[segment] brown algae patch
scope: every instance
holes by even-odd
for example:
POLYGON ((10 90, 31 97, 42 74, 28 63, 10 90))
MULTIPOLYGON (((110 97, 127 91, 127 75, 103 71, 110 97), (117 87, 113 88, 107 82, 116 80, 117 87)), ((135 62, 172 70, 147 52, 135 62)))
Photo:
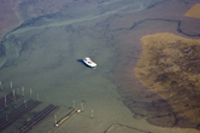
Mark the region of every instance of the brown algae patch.
POLYGON ((196 4, 184 15, 186 16, 196 18, 200 18, 200 4, 196 4))
POLYGON ((168 102, 173 108, 175 113, 191 122, 196 123, 200 123, 200 104, 199 106, 200 100, 200 40, 190 39, 181 37, 173 34, 167 33, 157 33, 159 34, 148 35, 141 38, 143 44, 142 48, 143 50, 140 56, 140 58, 134 70, 135 75, 143 85, 149 88, 153 92, 157 94, 162 98, 168 101, 168 102))

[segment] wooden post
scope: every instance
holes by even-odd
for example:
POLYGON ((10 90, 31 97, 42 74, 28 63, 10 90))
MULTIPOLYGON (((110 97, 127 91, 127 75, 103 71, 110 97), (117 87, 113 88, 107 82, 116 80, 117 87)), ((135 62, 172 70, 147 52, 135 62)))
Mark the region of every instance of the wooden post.
POLYGON ((24 87, 21 88, 22 92, 22 96, 24 97, 24 87))
POLYGON ((54 115, 55 124, 57 124, 57 117, 58 116, 54 115))
POLYGON ((93 118, 94 117, 93 112, 94 112, 92 108, 91 113, 91 118, 93 118))
POLYGON ((75 100, 73 100, 73 109, 75 109, 75 100))
POLYGON ((32 100, 32 89, 30 87, 30 96, 32 100))
POLYGON ((13 94, 13 98, 14 102, 16 101, 15 94, 15 90, 14 89, 12 90, 13 94))
POLYGON ((84 111, 83 104, 82 102, 81 105, 81 111, 84 111))
POLYGON ((11 91, 13 86, 12 84, 12 80, 10 83, 11 91))

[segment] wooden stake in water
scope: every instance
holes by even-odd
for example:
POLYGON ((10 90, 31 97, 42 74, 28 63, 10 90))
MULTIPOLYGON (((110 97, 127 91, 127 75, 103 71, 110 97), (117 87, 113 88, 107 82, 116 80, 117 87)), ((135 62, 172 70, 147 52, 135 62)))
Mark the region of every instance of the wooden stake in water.
POLYGON ((58 116, 54 115, 55 124, 57 124, 57 117, 58 116))
POLYGON ((75 100, 73 100, 73 109, 75 109, 75 100))
POLYGON ((6 94, 4 97, 5 104, 4 102, 5 106, 6 107, 7 107, 7 103, 6 94))
POLYGON ((10 83, 11 91, 13 86, 12 84, 12 80, 10 83))
POLYGON ((91 111, 91 118, 95 117, 93 115, 93 108, 91 111))
POLYGON ((30 87, 30 96, 32 100, 32 89, 30 87))
POLYGON ((81 111, 84 111, 83 104, 82 102, 81 105, 81 111))
POLYGON ((24 87, 20 88, 22 89, 22 95, 24 98, 24 87))

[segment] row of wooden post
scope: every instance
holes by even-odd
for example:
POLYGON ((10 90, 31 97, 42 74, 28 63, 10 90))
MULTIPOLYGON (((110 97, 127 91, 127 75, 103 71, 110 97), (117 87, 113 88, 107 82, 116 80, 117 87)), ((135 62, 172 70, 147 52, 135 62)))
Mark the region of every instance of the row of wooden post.
MULTIPOLYGON (((94 112, 92 108, 91 111, 91 118, 95 117, 93 116, 93 112, 94 112)), ((81 105, 81 111, 84 111, 83 104, 82 102, 81 105)), ((73 100, 73 109, 75 109, 75 100, 73 100)))
MULTIPOLYGON (((12 91, 13 97, 14 102, 16 102, 16 92, 14 88, 13 90, 13 84, 11 80, 10 85, 10 87, 12 91)), ((25 96, 24 89, 25 91, 24 87, 21 87, 21 93, 22 96, 24 101, 25 107, 27 107, 27 103, 25 99, 25 96)), ((3 85, 1 81, 0 82, 1 95, 3 96, 3 85)), ((6 109, 7 107, 7 99, 5 94, 4 96, 4 103, 6 109)), ((31 100, 33 97, 33 92, 31 87, 30 89, 30 94, 31 100)), ((39 95, 37 92, 36 96, 38 101, 39 101, 39 95)), ((17 93, 20 94, 20 90, 19 92, 20 89, 18 87, 17 89, 17 93)))
MULTIPOLYGON (((73 105, 73 109, 77 111, 77 113, 83 112, 84 110, 83 103, 81 103, 81 110, 76 110, 75 104, 75 100, 72 101, 73 105)), ((57 124, 58 120, 57 119, 57 115, 54 115, 55 125, 59 126, 57 124)), ((94 111, 95 110, 91 109, 91 113, 90 117, 93 118, 94 117, 94 113, 93 115, 94 111)))
MULTIPOLYGON (((13 84, 11 80, 10 85, 10 87, 13 93, 13 98, 15 95, 15 90, 13 88, 13 84)), ((24 90, 25 90, 23 86, 21 88, 21 94, 24 98, 24 90)), ((30 94, 31 100, 33 97, 33 92, 31 87, 30 89, 30 94)), ((1 81, 0 82, 0 86, 1 92, 3 89, 3 85, 1 81)), ((37 98, 38 101, 39 99, 39 94, 36 94, 37 98)), ((17 89, 17 93, 20 94, 19 89, 18 87, 17 89)))
MULTIPOLYGON (((16 93, 15 89, 13 89, 13 84, 11 80, 10 85, 10 87, 12 91, 14 100, 14 103, 16 101, 15 96, 16 96, 15 92, 16 93)), ((27 107, 27 103, 25 99, 24 98, 24 94, 25 96, 24 91, 25 90, 24 87, 21 87, 21 95, 23 96, 25 107, 27 107)), ((30 89, 30 94, 31 100, 33 97, 33 92, 31 87, 30 89)), ((0 80, 0 85, 1 93, 3 90, 3 85, 1 81, 0 80)), ((4 100, 5 98, 4 102, 5 100, 5 107, 6 109, 7 105, 6 95, 4 95, 4 100)), ((94 117, 93 113, 94 113, 93 109, 91 109, 91 113, 90 117, 93 118, 94 117)), ((83 112, 84 111, 83 104, 82 102, 81 104, 81 111, 83 112)), ((55 123, 57 123, 57 117, 58 116, 54 115, 55 123)), ((73 100, 73 109, 75 109, 75 100, 73 100)), ((39 94, 38 93, 36 94, 37 100, 39 100, 39 94)), ((18 87, 17 89, 17 93, 20 94, 19 89, 18 87)), ((7 114, 6 117, 7 119, 7 114)))

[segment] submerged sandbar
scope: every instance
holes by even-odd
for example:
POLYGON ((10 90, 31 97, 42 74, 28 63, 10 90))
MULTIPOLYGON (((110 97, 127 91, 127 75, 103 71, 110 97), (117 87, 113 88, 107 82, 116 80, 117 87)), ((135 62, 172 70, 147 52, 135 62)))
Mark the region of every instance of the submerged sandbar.
POLYGON ((196 4, 184 15, 186 16, 196 18, 200 18, 200 4, 196 4))
POLYGON ((141 38, 143 44, 142 48, 143 50, 138 61, 136 66, 134 69, 134 73, 141 83, 155 93, 165 100, 167 100, 169 104, 173 107, 173 111, 179 116, 183 118, 188 120, 193 123, 200 123, 200 108, 199 104, 200 100, 200 53, 200 40, 194 39, 190 39, 186 38, 176 35, 168 33, 157 33, 159 34, 148 35, 141 38))

